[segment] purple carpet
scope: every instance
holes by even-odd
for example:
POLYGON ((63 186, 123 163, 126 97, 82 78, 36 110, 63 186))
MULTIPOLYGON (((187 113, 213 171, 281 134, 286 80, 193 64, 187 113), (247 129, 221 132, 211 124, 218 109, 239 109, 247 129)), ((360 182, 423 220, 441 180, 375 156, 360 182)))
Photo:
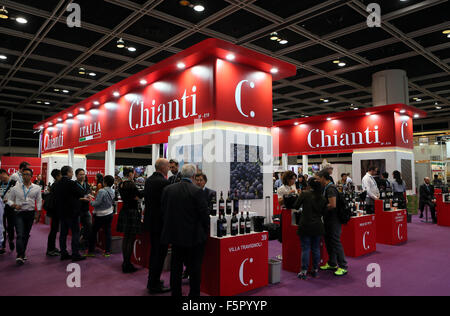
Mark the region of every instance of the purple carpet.
MULTIPOLYGON (((450 228, 423 223, 415 217, 409 227, 409 242, 400 246, 386 246, 378 244, 376 253, 357 259, 348 258, 350 270, 348 275, 342 278, 335 278, 331 273, 321 272, 318 279, 299 281, 294 273, 282 272, 282 283, 245 293, 251 296, 324 296, 343 295, 347 296, 366 295, 389 295, 404 296, 427 295, 431 296, 442 295, 450 295, 450 228), (370 272, 366 272, 367 266, 372 263, 381 265, 381 288, 369 288, 365 282, 370 272)), ((46 238, 50 227, 41 224, 34 226, 27 253, 28 261, 23 267, 15 267, 15 254, 8 252, 0 257, 0 295, 27 295, 74 296, 78 295, 133 296, 147 295, 146 288, 147 270, 143 269, 132 275, 121 274, 121 255, 114 255, 108 259, 99 256, 81 263, 81 289, 67 288, 66 281, 69 274, 65 269, 70 262, 60 262, 58 258, 45 258, 46 238)), ((281 254, 281 244, 277 241, 270 241, 269 257, 275 257, 281 254)), ((163 278, 167 282, 170 273, 164 273, 163 278)), ((186 283, 183 290, 186 295, 189 289, 186 283)))

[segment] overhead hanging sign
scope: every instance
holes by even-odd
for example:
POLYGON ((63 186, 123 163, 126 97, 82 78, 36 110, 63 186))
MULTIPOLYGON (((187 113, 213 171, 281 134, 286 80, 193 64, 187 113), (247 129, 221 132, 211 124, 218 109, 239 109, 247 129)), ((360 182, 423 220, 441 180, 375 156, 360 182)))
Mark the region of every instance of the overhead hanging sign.
POLYGON ((133 137, 171 129, 176 127, 192 125, 197 120, 209 121, 216 120, 241 123, 255 126, 272 127, 272 76, 267 73, 255 70, 250 67, 229 62, 219 59, 213 59, 172 75, 146 86, 138 86, 131 92, 116 98, 84 113, 48 128, 43 131, 43 140, 42 153, 56 152, 67 149, 102 143, 112 140, 124 139, 133 137))
POLYGON ((371 148, 394 147, 413 148, 413 121, 411 117, 405 115, 401 115, 392 111, 389 111, 367 116, 349 117, 345 117, 333 120, 318 121, 297 125, 285 126, 274 128, 272 133, 274 137, 274 152, 283 153, 299 154, 318 153, 335 153, 352 151, 356 149, 371 148))

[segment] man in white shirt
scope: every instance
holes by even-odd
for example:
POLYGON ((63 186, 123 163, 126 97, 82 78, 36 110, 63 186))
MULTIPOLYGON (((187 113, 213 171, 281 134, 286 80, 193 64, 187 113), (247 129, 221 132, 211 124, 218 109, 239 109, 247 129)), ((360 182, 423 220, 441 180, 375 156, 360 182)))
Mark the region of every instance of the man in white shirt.
POLYGON ((379 200, 380 198, 380 193, 376 182, 374 178, 374 177, 377 173, 377 168, 374 166, 370 166, 368 171, 366 175, 363 177, 362 182, 362 187, 365 192, 367 192, 366 201, 366 213, 369 214, 374 214, 375 212, 375 200, 379 200))
POLYGON ((12 175, 11 176, 11 180, 17 181, 15 182, 19 184, 23 184, 23 178, 22 173, 23 175, 23 170, 30 167, 30 164, 27 162, 22 162, 19 166, 19 171, 18 171, 12 175))
POLYGON ((42 207, 42 198, 40 186, 32 184, 31 180, 33 175, 32 169, 26 168, 22 170, 23 184, 18 183, 6 196, 8 205, 15 209, 16 213, 16 221, 15 221, 17 236, 16 246, 17 256, 16 263, 20 266, 24 264, 26 260, 26 256, 25 254, 32 226, 34 221, 38 223, 42 207), (38 211, 36 214, 36 207, 38 211))

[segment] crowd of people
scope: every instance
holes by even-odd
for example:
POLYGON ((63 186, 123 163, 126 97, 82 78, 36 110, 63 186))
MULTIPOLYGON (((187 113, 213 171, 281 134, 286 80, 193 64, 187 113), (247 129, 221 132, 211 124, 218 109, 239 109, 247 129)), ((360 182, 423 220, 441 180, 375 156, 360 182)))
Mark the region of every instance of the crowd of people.
POLYGON ((21 164, 17 173, 10 176, 6 170, 0 169, 1 190, 0 215, 3 219, 0 228, 1 241, 0 254, 5 254, 7 243, 11 252, 16 250, 16 265, 23 266, 28 259, 26 255, 28 242, 33 224, 40 221, 41 212, 44 208, 51 220, 46 253, 47 257, 59 257, 62 262, 68 260, 79 262, 96 256, 97 234, 101 228, 104 232, 106 241, 103 256, 108 259, 111 255, 112 238, 111 234, 113 217, 116 212, 118 195, 124 204, 118 216, 117 232, 123 233, 122 252, 123 259, 122 272, 127 274, 136 272, 137 268, 132 264, 131 259, 137 234, 149 233, 151 242, 150 261, 147 289, 152 294, 159 294, 171 291, 173 296, 181 296, 182 279, 189 279, 190 287, 190 296, 200 296, 201 266, 210 225, 208 204, 214 195, 214 191, 206 188, 207 178, 205 174, 199 173, 196 166, 188 164, 179 169, 179 164, 176 160, 158 159, 155 163, 155 173, 146 179, 143 190, 139 190, 135 180, 135 170, 131 168, 123 168, 123 179, 111 176, 97 176, 98 185, 94 188, 86 181, 86 173, 84 169, 74 170, 69 166, 54 170, 50 173, 54 181, 43 200, 41 182, 36 184, 32 183, 33 172, 25 161, 21 164), (166 287, 161 279, 163 267, 170 244, 172 252, 170 287, 166 287), (67 237, 70 231, 72 236, 70 254, 67 245, 67 237), (56 246, 56 239, 59 231, 59 250, 56 246), (93 210, 91 218, 90 206, 93 210), (172 176, 168 177, 170 169, 172 176), (146 205, 142 210, 141 204, 146 205))

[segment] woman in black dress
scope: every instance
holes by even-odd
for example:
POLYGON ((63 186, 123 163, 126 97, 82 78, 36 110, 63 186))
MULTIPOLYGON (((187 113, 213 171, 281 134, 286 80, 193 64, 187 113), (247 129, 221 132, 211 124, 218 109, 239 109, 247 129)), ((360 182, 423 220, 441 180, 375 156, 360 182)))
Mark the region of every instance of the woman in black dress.
POLYGON ((141 213, 138 206, 139 199, 143 198, 143 193, 138 190, 134 182, 134 170, 130 168, 124 168, 123 172, 125 180, 119 186, 120 195, 123 202, 123 206, 118 218, 117 231, 124 234, 123 244, 122 248, 123 252, 123 262, 122 269, 124 273, 132 273, 138 270, 132 265, 131 260, 134 244, 136 239, 136 235, 141 233, 142 231, 141 213))

